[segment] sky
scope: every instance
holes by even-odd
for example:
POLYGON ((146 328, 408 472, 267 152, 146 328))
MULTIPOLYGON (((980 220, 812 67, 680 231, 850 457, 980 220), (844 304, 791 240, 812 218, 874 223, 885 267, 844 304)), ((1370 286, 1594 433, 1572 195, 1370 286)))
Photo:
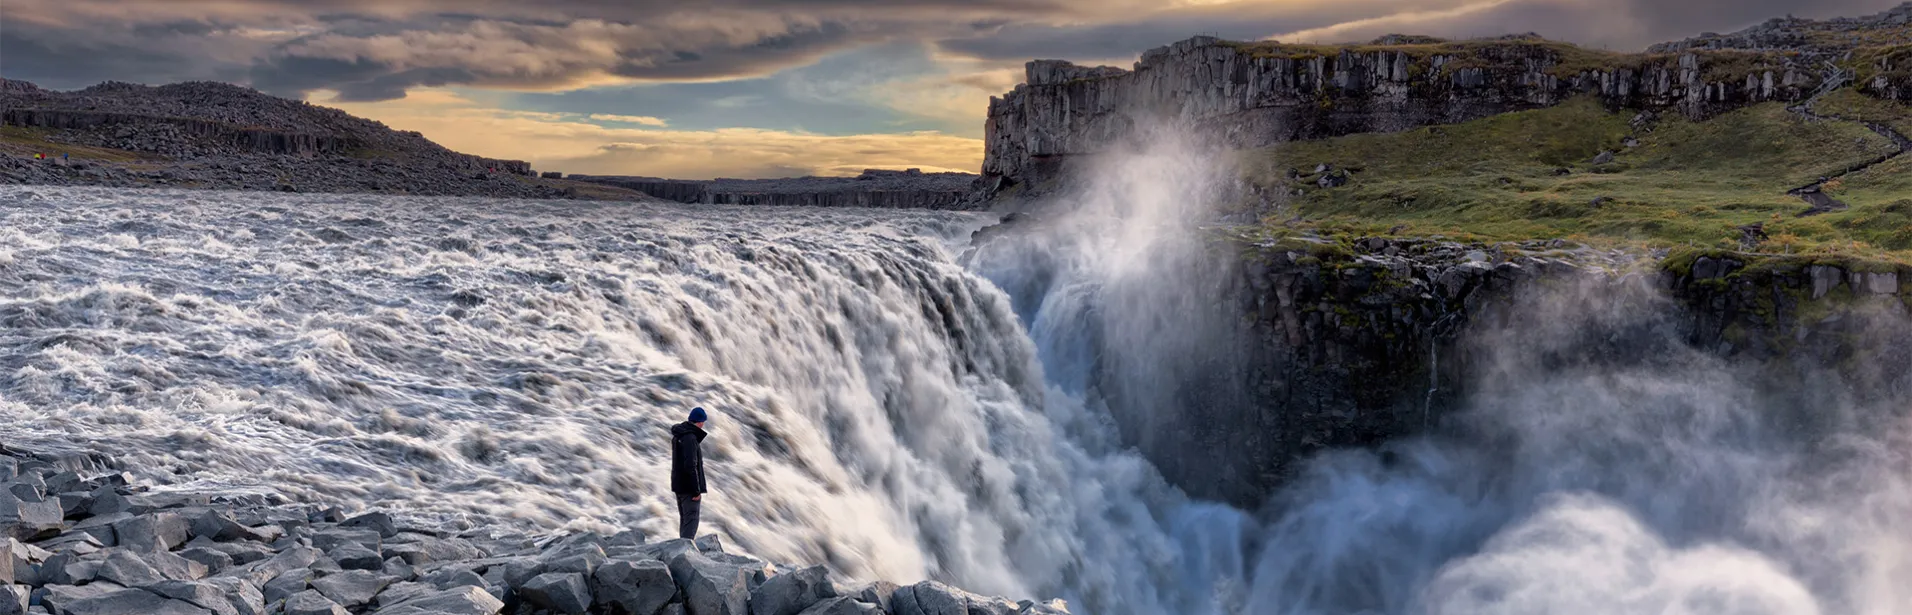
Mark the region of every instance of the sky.
POLYGON ((1022 81, 1024 62, 1039 58, 1129 67, 1144 50, 1198 35, 1321 43, 1368 40, 1389 32, 1461 38, 1527 32, 1613 50, 1631 50, 1708 31, 1729 32, 1786 14, 1816 18, 1877 13, 1898 0, 695 0, 0 0, 0 76, 71 90, 106 80, 159 84, 191 80, 225 81, 330 106, 424 135, 457 151, 532 162, 538 170, 693 178, 854 174, 867 167, 976 172, 982 159, 982 128, 988 100, 1022 81))

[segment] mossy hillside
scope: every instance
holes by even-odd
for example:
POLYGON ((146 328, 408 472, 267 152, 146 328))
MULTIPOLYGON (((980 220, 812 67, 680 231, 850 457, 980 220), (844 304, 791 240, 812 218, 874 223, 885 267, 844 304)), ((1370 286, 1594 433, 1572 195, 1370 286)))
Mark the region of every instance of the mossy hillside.
POLYGON ((1887 126, 1903 135, 1912 136, 1912 106, 1863 94, 1853 88, 1841 88, 1823 96, 1814 102, 1813 109, 1816 113, 1843 119, 1872 122, 1887 126))
MULTIPOLYGON (((1464 68, 1484 68, 1524 66, 1519 60, 1537 56, 1553 58, 1553 64, 1545 71, 1554 77, 1568 78, 1590 72, 1609 72, 1623 69, 1640 70, 1657 66, 1675 66, 1681 54, 1626 53, 1585 48, 1569 43, 1529 36, 1449 41, 1410 36, 1400 44, 1300 44, 1265 41, 1224 43, 1254 57, 1302 60, 1339 56, 1344 53, 1362 54, 1381 52, 1401 53, 1408 56, 1410 76, 1422 76, 1435 72, 1435 58, 1444 58, 1439 71, 1445 75, 1464 68)), ((1749 75, 1782 70, 1800 54, 1791 51, 1697 50, 1688 52, 1700 56, 1704 79, 1713 82, 1741 82, 1749 75)))
POLYGON ((1778 253, 1867 254, 1912 248, 1912 233, 1901 237, 1892 204, 1912 193, 1892 194, 1902 181, 1884 168, 1852 176, 1831 187, 1854 206, 1852 211, 1795 219, 1805 205, 1786 191, 1897 149, 1895 145, 1855 122, 1809 121, 1774 103, 1758 105, 1696 123, 1670 114, 1643 133, 1628 127, 1635 112, 1609 110, 1584 97, 1549 108, 1501 115, 1466 123, 1383 134, 1363 134, 1242 152, 1240 162, 1249 180, 1277 192, 1302 190, 1288 203, 1306 226, 1375 230, 1413 236, 1443 235, 1463 240, 1494 241, 1564 238, 1582 243, 1642 247, 1743 249, 1740 226, 1763 222, 1768 237, 1756 249, 1778 253), (1320 188, 1312 171, 1324 162, 1349 178, 1346 186, 1320 188), (1612 163, 1596 165, 1590 161, 1603 150, 1617 152, 1612 163), (1636 148, 1623 145, 1629 135, 1638 139, 1636 148), (1290 169, 1299 169, 1300 177, 1289 180, 1290 169))

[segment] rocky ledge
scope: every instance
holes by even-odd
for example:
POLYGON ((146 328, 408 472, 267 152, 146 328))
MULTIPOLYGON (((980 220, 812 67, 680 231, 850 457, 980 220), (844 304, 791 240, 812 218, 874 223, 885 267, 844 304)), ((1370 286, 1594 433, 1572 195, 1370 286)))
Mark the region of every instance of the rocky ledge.
POLYGON ((1137 128, 1162 120, 1183 122, 1204 141, 1237 149, 1368 132, 1390 132, 1554 105, 1579 95, 1593 95, 1612 107, 1672 111, 1698 120, 1754 103, 1802 101, 1827 82, 1828 69, 1873 97, 1904 100, 1912 96, 1911 3, 1875 17, 1819 22, 1792 20, 1747 34, 1664 45, 1653 53, 1628 54, 1593 50, 1527 35, 1457 42, 1395 34, 1367 44, 1293 45, 1270 41, 1240 42, 1200 36, 1144 52, 1131 69, 1080 66, 1056 59, 1028 62, 1025 83, 991 101, 985 126, 985 159, 979 188, 993 195, 1012 189, 1040 192, 1075 158, 1097 154, 1138 135, 1137 128))
POLYGON ((656 197, 684 203, 703 204, 955 209, 973 205, 965 200, 978 175, 967 173, 924 173, 917 169, 895 170, 869 169, 854 177, 811 177, 772 179, 754 179, 678 180, 647 177, 572 175, 571 179, 637 190, 656 197))
POLYGON ((141 484, 97 455, 31 453, 0 447, 0 615, 343 615, 365 613, 384 615, 605 614, 628 615, 993 615, 1066 613, 1058 604, 1017 603, 973 595, 931 580, 903 587, 883 582, 845 587, 821 567, 793 568, 725 552, 717 536, 653 541, 632 530, 615 534, 503 535, 484 527, 458 528, 413 523, 382 511, 350 515, 338 508, 286 502, 274 496, 219 494, 141 484))
POLYGON ((479 157, 449 150, 412 131, 401 131, 333 109, 266 95, 243 87, 200 81, 155 87, 111 82, 72 92, 49 91, 26 82, 0 79, 0 126, 10 132, 0 135, 0 183, 129 187, 163 186, 213 189, 375 193, 520 198, 642 198, 638 194, 536 176, 527 162, 479 157))

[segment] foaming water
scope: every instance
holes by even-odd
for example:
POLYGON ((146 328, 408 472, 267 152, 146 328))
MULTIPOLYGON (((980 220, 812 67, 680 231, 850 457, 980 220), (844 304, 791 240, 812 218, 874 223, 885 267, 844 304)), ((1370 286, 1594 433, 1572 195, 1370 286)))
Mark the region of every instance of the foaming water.
MULTIPOLYGON (((714 409, 706 525, 748 551, 782 562, 823 562, 850 576, 907 582, 929 577, 1008 597, 1067 597, 1077 613, 1304 614, 1377 613, 1902 613, 1912 609, 1912 507, 1905 391, 1846 396, 1839 371, 1816 373, 1807 395, 1771 397, 1769 375, 1688 347, 1679 336, 1678 307, 1638 281, 1595 281, 1525 298, 1502 328, 1474 330, 1470 398, 1448 430, 1369 451, 1331 451, 1255 513, 1186 498, 1133 450, 1182 446, 1177 388, 1227 385, 1232 309, 1215 295, 1226 272, 1195 229, 1222 185, 1202 149, 1165 138, 1109 161, 1048 230, 983 250, 964 268, 949 255, 986 217, 955 213, 657 207, 447 199, 5 187, 0 200, 0 439, 112 453, 133 468, 204 487, 268 491, 433 517, 543 527, 636 527, 660 536, 675 524, 665 487, 665 429, 694 404, 714 409)), ((1854 314, 1886 333, 1909 330, 1902 313, 1854 314)))
MULTIPOLYGON (((1438 434, 1396 441, 1378 450, 1325 452, 1254 515, 1191 500, 1161 517, 1179 544, 1181 611, 1270 614, 1655 613, 1795 614, 1912 612, 1912 485, 1905 380, 1854 396, 1853 386, 1878 386, 1879 379, 1847 378, 1872 366, 1814 365, 1812 357, 1793 357, 1806 371, 1780 373, 1692 348, 1683 340, 1681 307, 1639 278, 1592 278, 1555 284, 1520 298, 1507 322, 1475 327, 1464 341, 1475 349, 1463 407, 1438 434)), ((1200 387, 1204 397, 1230 400, 1235 355, 1245 336, 1237 314, 1217 296, 1231 256, 1204 250, 1197 227, 1226 195, 1217 157, 1166 129, 1096 163, 1088 187, 1057 202, 1053 220, 1029 234, 980 249, 970 266, 1009 292, 1053 379, 1110 425, 1107 448, 1137 447, 1182 480, 1208 481, 1220 466, 1173 467, 1185 459, 1213 458, 1177 429, 1179 420, 1226 420, 1229 410, 1192 408, 1176 391, 1200 387)), ((1906 340, 1912 329, 1902 305, 1886 302, 1843 315, 1855 323, 1852 339, 1906 340)), ((1899 352, 1876 349, 1865 358, 1888 372, 1899 352)))
POLYGON ((980 592, 1019 597, 1060 596, 1099 612, 1175 610, 1162 592, 1179 586, 1174 537, 1155 520, 1179 498, 1138 457, 1080 447, 1055 424, 1090 424, 1079 404, 1046 384, 1033 347, 1000 291, 952 262, 949 243, 987 220, 968 214, 797 209, 695 208, 416 198, 0 187, 0 425, 6 441, 110 452, 131 468, 203 487, 282 491, 293 497, 390 508, 408 514, 558 528, 634 527, 663 536, 675 523, 667 492, 667 429, 696 404, 712 410, 706 528, 773 562, 823 562, 850 576, 907 582, 934 577, 980 592))

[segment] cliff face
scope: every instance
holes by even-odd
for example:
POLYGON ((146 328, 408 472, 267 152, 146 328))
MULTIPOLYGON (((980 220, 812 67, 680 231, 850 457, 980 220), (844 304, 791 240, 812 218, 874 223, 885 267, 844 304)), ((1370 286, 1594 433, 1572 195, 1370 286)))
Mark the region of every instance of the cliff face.
POLYGON ((0 80, 0 125, 44 128, 60 132, 64 142, 154 154, 176 159, 197 159, 236 153, 311 157, 316 156, 378 155, 464 172, 495 171, 518 175, 532 175, 530 164, 523 161, 493 159, 453 152, 413 132, 392 130, 380 123, 351 116, 342 111, 270 96, 228 84, 197 82, 154 87, 112 82, 73 92, 48 91, 23 81, 0 80))
POLYGON ((1820 85, 1821 77, 1813 66, 1794 63, 1787 55, 1734 52, 1628 56, 1598 53, 1530 38, 1433 44, 1353 47, 1330 49, 1233 43, 1209 37, 1198 37, 1146 52, 1132 70, 1080 67, 1062 61, 1038 60, 1026 65, 1026 83, 991 101, 986 128, 985 184, 992 189, 1053 177, 1068 157, 1096 153, 1151 116, 1186 120, 1209 139, 1237 148, 1259 147, 1290 140, 1321 138, 1363 132, 1392 132, 1425 125, 1462 122, 1502 113, 1553 105, 1578 94, 1593 94, 1613 106, 1677 110, 1696 119, 1756 102, 1802 100, 1820 85))
MULTIPOLYGON (((1217 242, 1215 258, 1175 277, 1203 282, 1172 292, 1214 301, 1216 316, 1176 320, 1193 310, 1180 306, 1163 315, 1174 324, 1162 335, 1199 340, 1162 353, 1136 353, 1137 321, 1121 316, 1132 296, 1107 297, 1075 318, 1089 345, 1078 353, 1093 363, 1085 389, 1101 396, 1121 429, 1124 445, 1134 446, 1172 482, 1194 495, 1252 508, 1294 476, 1302 461, 1328 448, 1365 447, 1454 427, 1446 419, 1462 406, 1504 344, 1516 343, 1528 320, 1590 309, 1622 294, 1648 303, 1660 322, 1609 317, 1610 329, 1588 330, 1589 341, 1562 362, 1621 360, 1656 351, 1668 328, 1687 344, 1763 374, 1762 399, 1797 401, 1792 407, 1811 408, 1816 395, 1893 395, 1912 387, 1912 374, 1899 367, 1912 360, 1912 327, 1874 325, 1878 316, 1904 315, 1912 298, 1912 269, 1815 261, 1807 258, 1691 252, 1669 257, 1592 249, 1554 240, 1489 245, 1391 237, 1344 240, 1235 237, 1217 242)), ((979 250, 1042 255, 1047 236, 1006 231, 1012 224, 978 234, 979 250)), ((1046 303, 1041 291, 1011 286, 1005 289, 1028 306, 1046 303)), ((1037 268, 1066 266, 1037 257, 1027 262, 1037 268)))

